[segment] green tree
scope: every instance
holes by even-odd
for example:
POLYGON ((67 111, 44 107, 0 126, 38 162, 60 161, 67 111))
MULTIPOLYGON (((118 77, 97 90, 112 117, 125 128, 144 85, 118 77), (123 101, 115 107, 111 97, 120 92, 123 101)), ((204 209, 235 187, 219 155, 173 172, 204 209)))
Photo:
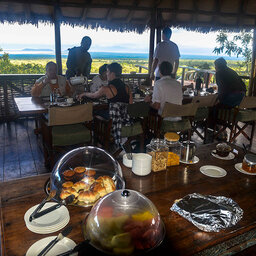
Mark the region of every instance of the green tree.
POLYGON ((214 48, 213 53, 218 54, 224 53, 230 56, 234 53, 237 57, 242 56, 244 59, 244 64, 246 73, 248 74, 250 73, 251 65, 250 67, 251 62, 252 52, 252 33, 243 31, 240 33, 236 35, 231 39, 228 38, 227 32, 223 31, 222 31, 217 35, 216 40, 217 44, 218 42, 218 46, 214 48))

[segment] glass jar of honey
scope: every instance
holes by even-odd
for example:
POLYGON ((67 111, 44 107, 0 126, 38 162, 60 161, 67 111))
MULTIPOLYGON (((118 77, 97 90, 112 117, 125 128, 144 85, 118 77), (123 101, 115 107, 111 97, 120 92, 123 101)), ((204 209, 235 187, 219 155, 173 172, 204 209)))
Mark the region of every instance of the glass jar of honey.
POLYGON ((180 161, 180 157, 181 145, 179 141, 180 137, 179 135, 175 133, 169 132, 170 133, 166 133, 164 136, 166 144, 168 147, 168 155, 167 166, 172 166, 179 165, 180 161))
POLYGON ((157 171, 166 170, 167 164, 168 152, 168 148, 164 140, 160 139, 152 139, 150 143, 146 147, 147 153, 151 155, 152 157, 152 171, 157 172, 157 171))
POLYGON ((242 169, 247 172, 252 173, 256 173, 256 155, 250 154, 246 154, 244 157, 242 165, 242 169))

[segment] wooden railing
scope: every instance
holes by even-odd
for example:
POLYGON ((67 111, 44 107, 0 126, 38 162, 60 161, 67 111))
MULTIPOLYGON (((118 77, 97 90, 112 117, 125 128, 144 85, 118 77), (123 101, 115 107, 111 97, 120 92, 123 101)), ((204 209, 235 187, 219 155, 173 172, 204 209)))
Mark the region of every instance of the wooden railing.
MULTIPOLYGON (((0 121, 4 121, 12 119, 19 117, 18 110, 14 101, 14 97, 30 96, 31 89, 36 80, 44 74, 9 74, 4 74, 0 76, 0 121)), ((122 74, 121 79, 127 84, 131 86, 144 84, 148 79, 148 74, 143 74, 137 73, 135 74, 122 74)), ((96 74, 90 74, 89 81, 93 78, 96 74)))

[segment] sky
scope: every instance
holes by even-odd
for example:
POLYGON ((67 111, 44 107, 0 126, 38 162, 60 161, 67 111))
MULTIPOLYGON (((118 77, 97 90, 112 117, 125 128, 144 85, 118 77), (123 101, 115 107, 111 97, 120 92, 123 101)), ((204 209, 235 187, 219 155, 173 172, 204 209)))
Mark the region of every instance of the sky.
MULTIPOLYGON (((81 27, 73 27, 65 25, 61 25, 61 43, 63 52, 72 46, 80 46, 81 38, 86 35, 92 38, 91 52, 107 52, 142 53, 148 53, 149 49, 149 30, 140 35, 132 32, 126 32, 122 33, 99 29, 97 31, 81 27)), ((17 53, 17 51, 24 49, 47 49, 54 50, 54 29, 53 25, 38 24, 38 27, 28 24, 29 25, 9 24, 5 23, 0 25, 0 46, 5 52, 12 53, 17 53)), ((217 33, 211 32, 206 34, 188 31, 181 29, 173 29, 173 34, 171 40, 175 42, 179 47, 181 55, 214 55, 212 52, 217 42, 215 41, 217 33)))

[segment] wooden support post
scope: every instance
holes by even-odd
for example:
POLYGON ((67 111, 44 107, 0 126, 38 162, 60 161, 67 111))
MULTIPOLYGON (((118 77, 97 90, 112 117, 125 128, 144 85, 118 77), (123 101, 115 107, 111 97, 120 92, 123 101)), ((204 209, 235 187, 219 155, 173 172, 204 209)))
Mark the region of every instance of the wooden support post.
POLYGON ((249 82, 248 96, 255 96, 256 94, 256 65, 255 61, 256 57, 256 29, 254 29, 253 34, 253 39, 252 56, 252 60, 251 71, 250 84, 249 82))
POLYGON ((3 92, 4 100, 4 104, 5 118, 8 117, 9 117, 9 113, 10 111, 9 107, 8 94, 8 87, 7 82, 5 79, 3 86, 3 92))
POLYGON ((155 17, 156 13, 154 9, 151 15, 151 18, 150 33, 149 51, 149 65, 148 70, 149 74, 150 74, 152 66, 154 50, 155 33, 155 29, 156 19, 155 17))
POLYGON ((161 42, 161 36, 162 22, 162 18, 160 10, 157 10, 157 15, 156 19, 157 17, 156 24, 156 43, 159 44, 157 43, 161 42))
POLYGON ((62 66, 61 49, 61 44, 60 27, 60 23, 59 19, 60 13, 60 8, 56 5, 55 4, 54 11, 54 20, 55 38, 55 49, 56 61, 58 69, 58 71, 57 71, 59 75, 62 75, 62 66))
POLYGON ((181 85, 184 86, 185 72, 185 67, 182 67, 182 74, 181 85))

